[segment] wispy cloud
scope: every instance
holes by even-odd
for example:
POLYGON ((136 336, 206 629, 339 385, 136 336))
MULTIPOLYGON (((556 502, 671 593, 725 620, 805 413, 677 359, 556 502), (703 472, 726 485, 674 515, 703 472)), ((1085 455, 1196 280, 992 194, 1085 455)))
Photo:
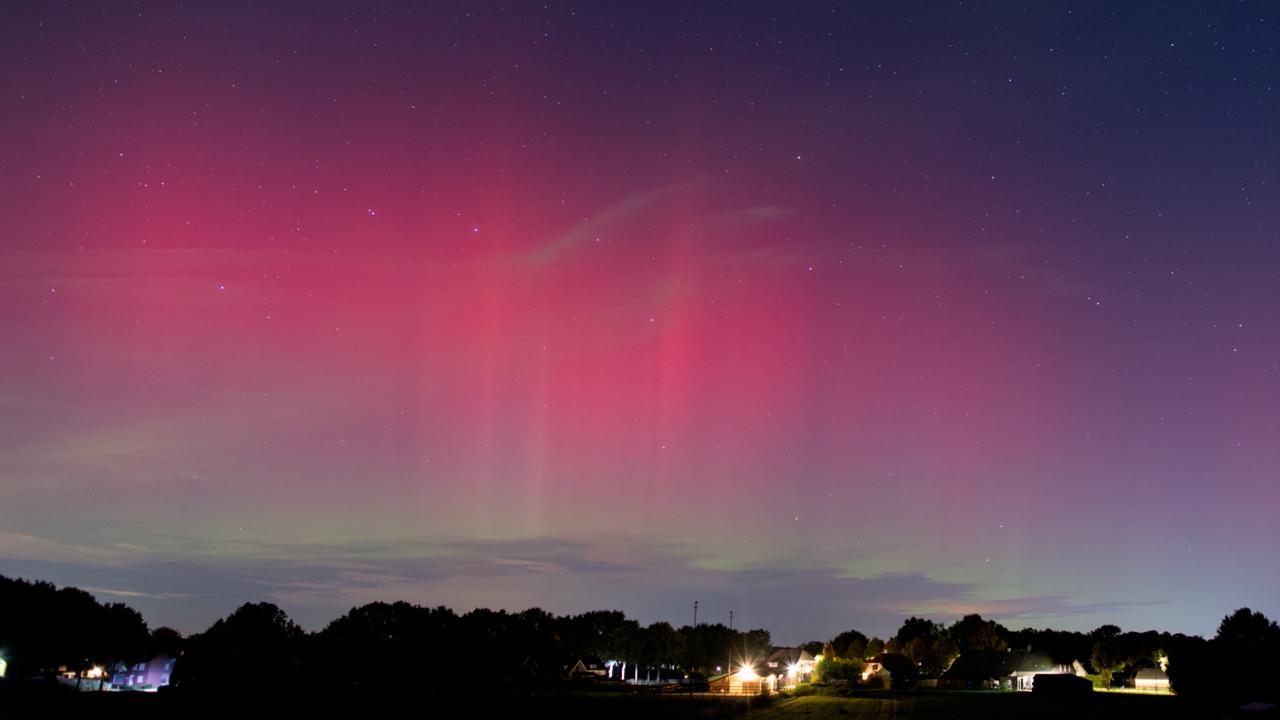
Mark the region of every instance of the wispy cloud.
POLYGON ((80 588, 96 595, 106 595, 111 597, 115 597, 129 599, 149 599, 162 600, 181 599, 190 597, 190 593, 156 593, 97 587, 88 585, 79 586, 80 588))
POLYGON ((581 245, 592 242, 602 234, 624 223, 643 211, 652 210, 701 185, 701 181, 688 181, 630 194, 581 221, 564 233, 548 240, 527 255, 528 261, 536 267, 558 260, 581 245))
POLYGON ((0 529, 0 557, 6 558, 59 563, 122 566, 127 564, 137 552, 118 546, 96 546, 64 541, 20 533, 7 531, 0 529))
MULTIPOLYGON (((677 204, 686 201, 692 194, 709 188, 710 181, 703 179, 686 181, 630 194, 584 219, 563 233, 548 240, 524 256, 528 264, 536 268, 567 258, 575 249, 609 235, 624 226, 633 226, 639 215, 649 215, 656 218, 675 212, 677 204)), ((772 222, 791 215, 790 208, 766 204, 743 207, 713 203, 694 216, 687 218, 684 230, 704 234, 719 233, 733 235, 763 223, 772 222)))
POLYGON ((776 558, 749 568, 710 569, 675 550, 630 537, 588 541, 542 538, 512 540, 438 539, 418 541, 375 540, 315 545, 242 544, 233 555, 223 549, 203 554, 192 544, 179 556, 160 553, 128 553, 118 548, 98 550, 6 533, 0 535, 0 546, 16 565, 133 604, 152 620, 196 632, 245 601, 274 601, 306 626, 317 629, 354 606, 378 600, 450 605, 462 613, 478 605, 518 610, 537 605, 561 614, 599 608, 619 608, 644 622, 664 620, 680 623, 693 600, 700 600, 706 620, 725 621, 730 608, 743 626, 769 628, 780 642, 825 638, 850 627, 888 637, 909 614, 948 621, 973 612, 1019 627, 1031 624, 1073 626, 1072 619, 1104 614, 1119 620, 1159 604, 1161 600, 1095 601, 1064 593, 989 600, 977 583, 938 580, 920 573, 880 573, 862 576, 796 559, 776 558))

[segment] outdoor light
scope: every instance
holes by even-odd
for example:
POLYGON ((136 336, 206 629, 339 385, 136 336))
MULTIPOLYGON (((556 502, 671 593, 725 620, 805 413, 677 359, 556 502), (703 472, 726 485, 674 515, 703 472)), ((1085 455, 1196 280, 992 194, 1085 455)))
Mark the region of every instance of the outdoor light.
POLYGON ((0 657, 0 678, 4 678, 6 674, 7 668, 7 661, 2 657, 0 657))
POLYGON ((798 663, 793 663, 788 666, 787 672, 789 677, 795 677, 799 672, 799 667, 798 663))

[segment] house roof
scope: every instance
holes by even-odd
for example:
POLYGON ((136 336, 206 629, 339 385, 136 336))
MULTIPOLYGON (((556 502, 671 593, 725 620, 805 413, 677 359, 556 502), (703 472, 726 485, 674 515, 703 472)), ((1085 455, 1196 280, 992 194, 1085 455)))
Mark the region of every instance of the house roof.
POLYGON ((790 647, 776 647, 768 657, 766 662, 770 663, 775 662, 785 665, 802 662, 815 662, 815 658, 802 648, 790 647))
POLYGON ((961 654, 943 674, 941 678, 948 679, 970 681, 980 681, 1005 676, 1004 667, 1008 659, 1006 651, 973 651, 961 654))
POLYGON ((871 658, 870 663, 877 663, 895 677, 909 677, 918 675, 919 669, 916 664, 905 655, 897 653, 882 653, 871 658))
POLYGON ((943 675, 945 679, 976 681, 1010 676, 1016 673, 1028 674, 1052 671, 1059 667, 1047 652, 1032 650, 1009 650, 1007 651, 972 651, 959 656, 943 675))

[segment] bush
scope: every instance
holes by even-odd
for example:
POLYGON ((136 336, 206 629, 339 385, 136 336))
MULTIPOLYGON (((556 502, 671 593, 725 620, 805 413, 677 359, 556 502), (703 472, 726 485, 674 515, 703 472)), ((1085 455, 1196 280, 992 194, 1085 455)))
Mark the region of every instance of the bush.
POLYGON ((815 667, 815 676, 825 682, 845 681, 850 683, 859 680, 862 670, 862 663, 858 660, 835 657, 829 658, 824 657, 815 667))

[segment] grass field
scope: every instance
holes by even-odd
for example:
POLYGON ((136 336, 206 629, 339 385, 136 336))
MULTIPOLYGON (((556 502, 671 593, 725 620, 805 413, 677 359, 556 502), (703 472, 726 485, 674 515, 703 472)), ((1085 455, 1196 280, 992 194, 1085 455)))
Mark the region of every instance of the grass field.
POLYGON ((850 698, 815 696, 780 700, 769 708, 748 713, 753 720, 1001 720, 1023 720, 1029 718, 1052 720, 1138 720, 1145 718, 1172 720, 1214 718, 1219 714, 1168 696, 1143 696, 1098 693, 1084 698, 1046 698, 1026 693, 922 692, 880 697, 860 697, 850 698))
POLYGON ((755 720, 891 720, 908 717, 907 701, 891 698, 847 698, 810 696, 779 701, 772 707, 749 714, 755 720))
POLYGON ((758 699, 588 693, 461 693, 439 696, 407 695, 333 696, 213 696, 74 693, 54 695, 0 696, 0 718, 55 717, 128 717, 132 720, 188 718, 193 720, 309 717, 376 718, 426 718, 516 720, 550 717, 559 720, 705 720, 747 718, 754 720, 1024 720, 1215 720, 1225 714, 1175 697, 1098 693, 1079 698, 1047 698, 1031 694, 951 691, 894 691, 859 697, 810 696, 762 701, 758 699))

